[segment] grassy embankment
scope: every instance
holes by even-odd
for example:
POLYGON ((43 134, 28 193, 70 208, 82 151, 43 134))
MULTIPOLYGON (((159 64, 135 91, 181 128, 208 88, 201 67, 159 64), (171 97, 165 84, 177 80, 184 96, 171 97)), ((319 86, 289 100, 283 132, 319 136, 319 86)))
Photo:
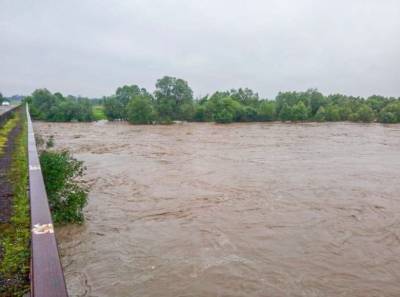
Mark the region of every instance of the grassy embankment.
POLYGON ((102 120, 106 120, 107 118, 104 112, 104 107, 101 105, 96 105, 92 108, 94 119, 97 121, 102 120))
POLYGON ((21 296, 29 290, 29 281, 28 277, 29 271, 30 247, 29 249, 30 233, 29 200, 27 195, 28 175, 27 144, 27 127, 26 118, 24 112, 16 112, 14 117, 7 121, 0 129, 0 156, 2 155, 9 139, 10 132, 19 124, 21 128, 19 132, 15 137, 15 140, 11 158, 11 165, 7 172, 5 177, 12 186, 13 201, 12 202, 12 214, 8 223, 4 224, 0 224, 0 247, 2 251, 2 256, 0 259, 0 278, 7 281, 0 289, 0 296, 21 296))

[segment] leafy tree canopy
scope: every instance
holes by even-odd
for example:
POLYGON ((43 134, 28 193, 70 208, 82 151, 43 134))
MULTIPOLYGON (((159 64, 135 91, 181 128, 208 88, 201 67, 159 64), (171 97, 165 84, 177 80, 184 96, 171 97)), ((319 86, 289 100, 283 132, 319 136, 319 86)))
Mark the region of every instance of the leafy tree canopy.
POLYGON ((155 120, 156 116, 155 111, 153 107, 153 103, 151 101, 148 96, 142 95, 136 95, 135 97, 131 98, 128 104, 127 109, 127 118, 130 123, 137 124, 151 124, 155 120))

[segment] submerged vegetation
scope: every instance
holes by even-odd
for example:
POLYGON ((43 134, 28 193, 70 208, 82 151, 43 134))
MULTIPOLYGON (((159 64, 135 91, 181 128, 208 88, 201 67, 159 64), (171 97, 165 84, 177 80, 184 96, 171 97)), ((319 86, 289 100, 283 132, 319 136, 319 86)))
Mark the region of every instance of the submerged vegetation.
POLYGON ((218 91, 209 96, 195 99, 191 88, 185 80, 173 77, 166 76, 156 81, 156 88, 153 94, 136 85, 126 85, 117 89, 114 95, 94 100, 69 96, 65 97, 59 93, 52 94, 46 89, 37 90, 30 96, 25 99, 31 104, 32 116, 37 119, 49 121, 89 121, 107 118, 109 120, 126 120, 134 124, 170 123, 174 121, 195 121, 199 122, 212 121, 220 123, 264 121, 342 121, 396 123, 400 123, 400 98, 388 97, 374 95, 366 98, 334 94, 327 96, 315 89, 310 89, 303 92, 280 92, 274 100, 260 98, 258 94, 250 89, 246 88, 233 89, 228 91, 218 91))
POLYGON ((0 281, 4 281, 0 286, 0 296, 21 296, 29 290, 29 283, 28 279, 30 250, 29 251, 30 229, 29 202, 27 194, 28 173, 27 164, 27 134, 26 119, 23 112, 16 112, 14 118, 10 119, 0 130, 0 140, 2 144, 0 151, 1 156, 4 152, 5 140, 10 134, 12 130, 17 129, 14 140, 10 166, 6 175, 2 177, 7 179, 12 186, 12 214, 8 222, 0 225, 0 230, 1 234, 0 241, 0 281))
MULTIPOLYGON (((72 157, 68 151, 55 151, 45 150, 40 153, 40 161, 47 194, 53 220, 55 224, 82 223, 84 220, 83 209, 87 202, 87 198, 88 190, 79 180, 83 175, 85 168, 82 161, 79 161, 72 157)), ((53 147, 53 140, 51 137, 47 142, 47 148, 53 147)))

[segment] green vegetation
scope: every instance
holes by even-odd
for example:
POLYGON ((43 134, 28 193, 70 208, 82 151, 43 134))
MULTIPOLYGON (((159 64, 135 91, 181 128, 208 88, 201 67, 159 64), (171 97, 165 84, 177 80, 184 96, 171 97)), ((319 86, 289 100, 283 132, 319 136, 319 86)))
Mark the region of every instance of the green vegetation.
POLYGON ((130 123, 137 124, 148 124, 152 123, 156 116, 152 103, 148 97, 141 95, 137 95, 130 100, 127 106, 127 118, 130 123))
POLYGON ((68 151, 63 151, 59 152, 53 151, 42 151, 39 157, 48 198, 53 220, 55 224, 78 223, 82 223, 84 220, 83 209, 87 202, 87 198, 88 190, 79 180, 83 175, 85 168, 82 161, 79 161, 73 158, 68 151))
POLYGON ((107 118, 104 112, 104 107, 101 105, 95 105, 92 107, 92 111, 94 120, 98 121, 101 120, 106 120, 107 118))
POLYGON ((191 117, 184 112, 188 112, 188 107, 193 104, 193 92, 186 81, 172 77, 166 76, 157 81, 156 85, 155 96, 155 106, 158 113, 158 117, 160 122, 164 122, 168 123, 174 120, 185 120, 191 117))
POLYGON ((4 98, 1 92, 0 93, 0 105, 3 103, 4 99, 4 98))
POLYGON ((233 89, 229 91, 218 91, 211 95, 193 100, 193 93, 187 82, 181 79, 166 76, 156 82, 156 89, 153 96, 146 90, 135 85, 119 88, 115 95, 105 99, 104 103, 105 113, 109 120, 121 119, 126 120, 134 124, 167 123, 177 120, 195 121, 199 122, 212 121, 219 123, 263 121, 291 121, 295 122, 314 121, 342 121, 396 123, 400 122, 400 98, 389 98, 375 95, 367 98, 348 96, 337 94, 325 96, 316 89, 310 89, 304 92, 281 92, 276 96, 275 100, 271 100, 259 98, 258 94, 247 88, 233 89))
POLYGON ((19 118, 20 117, 13 116, 1 127, 0 132, 0 156, 3 152, 3 150, 6 144, 7 144, 8 136, 8 135, 13 128, 17 125, 19 118))
POLYGON ((94 117, 92 109, 92 104, 88 98, 78 98, 71 96, 64 97, 62 94, 58 93, 53 94, 46 89, 37 89, 31 95, 24 100, 30 104, 30 111, 31 115, 34 119, 57 122, 84 121, 90 121, 94 120, 94 117))
POLYGON ((27 194, 28 173, 27 162, 27 133, 26 120, 24 116, 17 112, 14 119, 10 119, 2 128, 1 133, 1 138, 12 130, 18 122, 21 126, 21 132, 16 136, 15 143, 15 149, 12 156, 11 167, 9 171, 8 178, 13 187, 13 209, 12 216, 8 224, 0 225, 1 239, 0 246, 2 250, 2 260, 0 264, 0 278, 13 280, 10 284, 0 287, 0 295, 9 296, 21 296, 29 290, 29 283, 28 279, 30 251, 29 247, 30 231, 29 201, 27 194))
POLYGON ((152 99, 151 95, 144 88, 140 88, 134 84, 130 86, 125 86, 118 88, 115 95, 105 98, 103 103, 104 107, 104 112, 106 116, 109 120, 127 120, 128 118, 127 112, 127 108, 129 101, 138 96, 144 97, 152 99))
POLYGON ((392 102, 386 105, 385 107, 381 108, 381 110, 379 114, 379 121, 385 123, 399 123, 400 121, 400 101, 395 101, 397 102, 392 102))
POLYGON ((126 85, 118 88, 115 94, 101 99, 93 99, 77 98, 70 96, 64 97, 59 93, 52 94, 46 90, 36 90, 30 97, 26 98, 31 104, 33 118, 49 121, 87 121, 104 119, 113 120, 127 120, 133 124, 167 124, 176 121, 196 121, 200 122, 211 121, 219 123, 265 121, 320 121, 342 121, 396 123, 400 123, 400 98, 386 97, 374 95, 367 98, 356 97, 336 94, 326 96, 315 89, 310 89, 303 92, 279 92, 274 100, 260 98, 258 94, 247 88, 234 89, 227 91, 219 91, 201 98, 194 99, 192 90, 185 80, 169 76, 165 76, 156 82, 154 94, 136 85, 126 85))

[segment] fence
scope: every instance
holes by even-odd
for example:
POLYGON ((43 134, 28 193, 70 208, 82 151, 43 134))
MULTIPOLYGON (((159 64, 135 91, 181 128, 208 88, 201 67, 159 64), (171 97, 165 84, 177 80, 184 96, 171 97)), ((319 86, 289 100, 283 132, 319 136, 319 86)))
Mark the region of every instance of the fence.
POLYGON ((36 297, 66 297, 68 296, 61 264, 48 202, 38 155, 29 109, 27 104, 26 108, 28 131, 28 148, 29 170, 29 190, 31 214, 31 226, 32 230, 31 237, 31 296, 36 297))
POLYGON ((20 105, 9 109, 2 113, 0 113, 0 127, 3 126, 3 125, 7 120, 13 116, 14 112, 20 108, 22 107, 20 105))

